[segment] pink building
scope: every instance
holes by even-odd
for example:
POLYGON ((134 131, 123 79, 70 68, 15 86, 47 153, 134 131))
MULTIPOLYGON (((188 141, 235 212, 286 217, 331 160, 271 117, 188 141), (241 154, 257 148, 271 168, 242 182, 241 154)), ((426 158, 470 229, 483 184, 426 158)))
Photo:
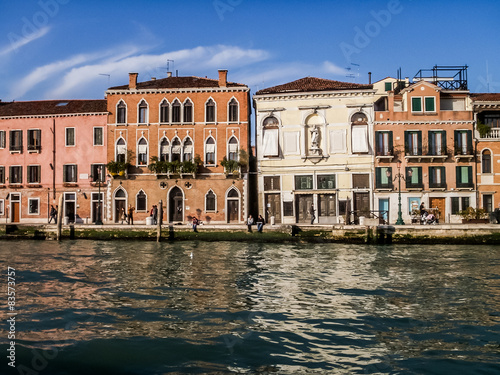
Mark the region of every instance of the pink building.
POLYGON ((63 217, 68 217, 69 222, 92 222, 96 221, 100 204, 104 205, 105 195, 106 133, 107 113, 105 100, 50 100, 46 101, 11 102, 0 102, 0 220, 15 223, 48 222, 51 205, 57 206, 60 194, 64 194, 63 217))

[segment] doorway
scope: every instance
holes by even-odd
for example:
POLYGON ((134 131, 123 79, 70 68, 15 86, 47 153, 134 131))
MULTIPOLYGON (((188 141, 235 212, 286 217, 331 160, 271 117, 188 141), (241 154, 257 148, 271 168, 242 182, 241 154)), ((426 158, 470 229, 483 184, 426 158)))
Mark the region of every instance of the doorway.
POLYGON ((354 220, 355 224, 359 224, 359 218, 360 216, 369 217, 370 215, 370 197, 368 192, 355 192, 354 195, 354 220))
POLYGON ((227 222, 230 223, 238 223, 239 221, 239 194, 237 190, 233 188, 228 192, 227 197, 227 222))
POLYGON ((311 219, 310 209, 313 203, 313 194, 305 194, 303 195, 296 195, 296 219, 297 223, 310 223, 311 219))
POLYGON ((330 224, 335 222, 336 214, 336 194, 318 194, 318 209, 319 223, 326 223, 330 224))
POLYGON ((11 223, 19 223, 21 215, 20 216, 21 199, 21 195, 16 193, 14 194, 10 193, 10 202, 11 218, 11 223))
POLYGON ((76 193, 64 193, 64 216, 69 218, 69 222, 73 223, 75 222, 76 208, 76 193))
POLYGON ((99 200, 99 193, 92 193, 91 198, 92 196, 92 203, 91 208, 92 206, 91 222, 94 223, 96 222, 99 216, 99 210, 101 210, 101 221, 103 220, 102 209, 104 205, 104 194, 100 192, 100 203, 99 200))
POLYGON ((436 197, 432 197, 430 198, 429 199, 429 210, 437 217, 440 222, 444 223, 445 215, 445 198, 436 197), (437 209, 437 212, 434 210, 437 209))
POLYGON ((183 221, 184 214, 183 209, 183 195, 182 190, 178 187, 174 187, 169 194, 169 222, 178 221, 183 221))
POLYGON ((383 199, 379 199, 379 209, 378 207, 379 213, 379 222, 382 221, 382 224, 389 224, 389 200, 390 199, 387 198, 383 199))
POLYGON ((273 193, 271 194, 266 194, 265 197, 265 205, 266 209, 265 214, 265 218, 266 222, 270 222, 270 217, 274 215, 274 222, 277 223, 281 223, 281 211, 280 194, 273 193))

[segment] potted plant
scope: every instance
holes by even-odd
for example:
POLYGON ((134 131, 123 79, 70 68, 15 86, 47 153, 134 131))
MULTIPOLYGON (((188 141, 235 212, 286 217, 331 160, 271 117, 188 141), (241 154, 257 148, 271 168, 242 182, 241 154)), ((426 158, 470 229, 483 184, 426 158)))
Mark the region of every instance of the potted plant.
POLYGON ((224 157, 220 162, 221 166, 223 166, 226 177, 233 176, 239 176, 239 170, 240 164, 235 160, 228 160, 225 155, 224 157))
POLYGON ((480 135, 480 138, 486 138, 487 136, 491 131, 491 127, 485 124, 480 120, 478 120, 477 123, 477 129, 480 135))
POLYGON ((481 209, 481 208, 476 209, 472 207, 468 207, 468 208, 459 212, 459 214, 462 218, 462 223, 488 223, 489 221, 488 217, 488 213, 485 209, 481 209))

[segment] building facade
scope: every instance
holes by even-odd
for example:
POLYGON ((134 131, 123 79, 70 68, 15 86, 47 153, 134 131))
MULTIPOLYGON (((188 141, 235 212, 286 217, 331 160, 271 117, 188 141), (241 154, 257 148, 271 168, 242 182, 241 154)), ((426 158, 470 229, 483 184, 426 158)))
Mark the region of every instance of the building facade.
POLYGON ((427 211, 432 211, 442 223, 460 222, 459 211, 476 205, 476 168, 473 135, 473 124, 472 107, 466 79, 441 78, 435 75, 431 77, 414 77, 413 81, 387 78, 375 83, 376 94, 374 130, 375 134, 375 205, 377 210, 384 212, 386 221, 392 224, 398 221, 399 211, 399 199, 401 198, 401 217, 406 224, 418 221, 419 206, 423 203, 427 211))
POLYGON ((99 204, 105 200, 104 193, 99 200, 100 185, 105 185, 106 143, 107 112, 105 100, 49 100, 45 101, 11 102, 0 103, 0 216, 8 223, 47 222, 51 205, 57 206, 60 194, 64 195, 64 204, 61 208, 63 217, 68 217, 68 221, 77 223, 94 222, 97 218, 99 204))
POLYGON ((471 94, 474 112, 475 126, 475 136, 477 140, 477 176, 478 206, 485 209, 487 212, 491 212, 500 207, 500 94, 496 93, 486 93, 482 94, 471 94))
POLYGON ((106 93, 109 115, 108 128, 108 170, 112 176, 107 192, 106 221, 116 223, 120 221, 122 211, 135 208, 135 221, 143 222, 149 217, 152 206, 162 201, 164 212, 163 220, 170 223, 188 223, 194 216, 206 223, 242 223, 248 214, 248 158, 250 135, 249 89, 246 85, 227 82, 227 70, 220 70, 218 79, 194 77, 175 77, 170 75, 166 78, 137 83, 137 73, 130 73, 128 85, 109 88, 106 93))
POLYGON ((373 208, 372 190, 373 142, 373 110, 374 92, 372 86, 309 77, 258 91, 253 98, 256 115, 256 150, 258 175, 259 211, 268 222, 283 223, 311 223, 330 224, 342 222, 358 222, 359 217, 368 216, 373 208))

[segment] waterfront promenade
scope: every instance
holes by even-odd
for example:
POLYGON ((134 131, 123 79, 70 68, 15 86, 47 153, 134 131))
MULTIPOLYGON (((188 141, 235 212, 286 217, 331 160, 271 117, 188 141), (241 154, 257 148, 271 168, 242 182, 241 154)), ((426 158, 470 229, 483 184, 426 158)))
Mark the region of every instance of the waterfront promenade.
MULTIPOLYGON (((262 233, 257 233, 256 226, 252 226, 252 232, 248 232, 247 226, 243 224, 217 224, 201 225, 197 227, 198 232, 194 232, 189 224, 177 225, 165 225, 161 227, 160 240, 240 241, 278 242, 297 241, 361 243, 440 243, 500 244, 500 224, 453 224, 431 225, 380 225, 376 226, 360 225, 310 225, 306 224, 282 225, 265 225, 262 233)), ((116 239, 157 240, 158 232, 158 227, 154 225, 134 224, 136 225, 116 224, 95 225, 91 224, 77 224, 73 225, 62 225, 61 234, 61 239, 92 239, 111 240, 116 239)), ((0 238, 7 239, 55 239, 57 235, 57 226, 53 224, 0 224, 0 238)))

